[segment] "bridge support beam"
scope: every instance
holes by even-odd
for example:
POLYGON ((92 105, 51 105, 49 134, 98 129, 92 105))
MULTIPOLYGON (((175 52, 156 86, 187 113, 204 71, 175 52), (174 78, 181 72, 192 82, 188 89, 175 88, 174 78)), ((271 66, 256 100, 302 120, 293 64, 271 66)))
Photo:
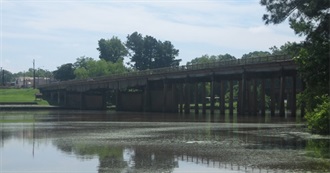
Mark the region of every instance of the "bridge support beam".
POLYGON ((184 103, 184 88, 183 84, 180 84, 179 87, 179 92, 180 90, 179 95, 179 112, 182 113, 183 113, 183 109, 184 105, 183 107, 184 103))
POLYGON ((215 87, 215 83, 214 78, 212 78, 210 92, 210 114, 213 115, 214 115, 215 100, 215 92, 214 94, 215 87))
POLYGON ((144 93, 143 102, 144 108, 143 106, 143 111, 146 112, 150 111, 150 91, 148 82, 147 82, 145 87, 144 88, 144 93))
POLYGON ((261 110, 261 115, 264 116, 265 116, 265 79, 261 79, 261 85, 260 98, 260 102, 261 106, 260 104, 261 108, 260 108, 261 110))
POLYGON ((198 84, 197 81, 194 85, 194 100, 195 106, 194 104, 195 114, 197 114, 199 113, 198 95, 198 84))
POLYGON ((233 115, 233 101, 234 103, 233 94, 233 80, 230 80, 229 87, 230 92, 229 90, 230 94, 229 95, 229 114, 232 115, 233 115))
POLYGON ((279 103, 279 110, 280 108, 279 112, 280 116, 285 116, 285 107, 284 102, 285 86, 285 77, 282 75, 281 74, 280 81, 280 88, 279 103))
POLYGON ((274 78, 271 78, 270 87, 270 101, 271 99, 270 106, 270 110, 272 118, 274 115, 275 117, 275 85, 274 87, 275 83, 274 78))
POLYGON ((203 82, 202 85, 202 114, 206 114, 206 89, 205 82, 203 82))
POLYGON ((186 82, 185 85, 185 89, 184 94, 185 92, 184 98, 185 102, 184 109, 185 114, 189 114, 190 112, 190 83, 186 82))
POLYGON ((252 105, 253 109, 252 111, 253 115, 257 115, 258 111, 257 112, 258 108, 257 110, 258 107, 258 103, 257 105, 258 101, 257 103, 258 98, 257 87, 258 87, 257 80, 255 79, 253 79, 253 90, 252 105))
POLYGON ((224 81, 221 81, 220 88, 220 113, 221 115, 225 115, 225 87, 226 81, 222 80, 224 81))

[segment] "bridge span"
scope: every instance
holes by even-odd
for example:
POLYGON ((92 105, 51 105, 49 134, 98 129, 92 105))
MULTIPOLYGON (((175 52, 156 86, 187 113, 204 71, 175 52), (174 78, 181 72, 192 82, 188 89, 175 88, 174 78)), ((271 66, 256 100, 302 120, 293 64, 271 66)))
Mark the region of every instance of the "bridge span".
POLYGON ((208 110, 212 115, 217 108, 221 114, 225 114, 226 110, 232 115, 236 110, 238 114, 260 114, 264 115, 266 111, 270 111, 271 115, 279 114, 284 116, 286 109, 293 116, 297 113, 296 98, 296 94, 303 89, 300 81, 297 77, 297 66, 290 56, 269 56, 267 57, 260 57, 227 61, 220 61, 211 63, 191 65, 139 71, 100 77, 83 80, 75 80, 60 82, 44 85, 38 87, 43 96, 49 103, 62 106, 66 108, 81 109, 106 109, 109 102, 116 106, 117 111, 172 112, 190 113, 192 111, 205 114, 208 110))

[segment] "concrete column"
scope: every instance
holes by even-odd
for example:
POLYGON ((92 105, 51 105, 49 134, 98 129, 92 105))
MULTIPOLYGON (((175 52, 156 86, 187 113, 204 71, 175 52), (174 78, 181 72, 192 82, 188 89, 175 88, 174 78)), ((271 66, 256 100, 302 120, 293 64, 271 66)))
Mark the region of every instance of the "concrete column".
POLYGON ((229 111, 230 115, 233 115, 233 80, 230 80, 230 84, 229 88, 230 92, 229 99, 229 111))
POLYGON ((171 106, 172 110, 172 112, 176 112, 177 114, 178 110, 178 99, 179 99, 177 95, 177 86, 176 84, 172 84, 172 90, 171 94, 172 92, 172 97, 174 102, 173 105, 175 106, 171 106))
POLYGON ((167 97, 167 85, 168 85, 164 79, 163 84, 163 109, 162 107, 163 112, 166 112, 167 102, 166 103, 167 97))
POLYGON ((246 80, 244 72, 242 75, 241 85, 240 90, 242 91, 238 94, 240 94, 240 112, 241 116, 243 114, 245 114, 245 110, 246 98, 246 80))
POLYGON ((121 105, 120 104, 121 100, 120 102, 120 96, 121 94, 119 89, 117 89, 115 90, 116 100, 116 111, 120 111, 121 109, 121 105))
POLYGON ((202 85, 202 113, 205 114, 206 114, 206 91, 205 82, 203 82, 202 85))
POLYGON ((183 109, 184 97, 184 88, 183 84, 180 84, 179 89, 180 90, 179 95, 179 112, 182 113, 183 113, 183 109))
POLYGON ((280 81, 280 96, 279 100, 280 110, 280 116, 285 116, 285 107, 284 102, 285 86, 285 77, 282 75, 281 74, 280 81))
MULTIPOLYGON (((301 117, 304 117, 305 115, 305 111, 306 103, 304 102, 302 102, 300 107, 301 111, 301 117)), ((306 87, 306 83, 302 80, 301 79, 301 83, 302 89, 301 87, 301 92, 305 92, 304 91, 306 87)))
POLYGON ((247 111, 247 114, 250 115, 251 115, 251 105, 252 107, 251 100, 251 81, 247 80, 246 83, 246 96, 244 108, 244 111, 247 111))
POLYGON ((144 88, 144 92, 143 103, 144 101, 143 106, 144 106, 143 108, 144 112, 146 112, 150 111, 150 91, 148 82, 147 82, 145 87, 144 88))
POLYGON ((225 83, 226 83, 225 81, 221 81, 220 88, 221 89, 220 94, 220 113, 221 115, 225 115, 225 83))
POLYGON ((185 84, 185 98, 184 96, 185 104, 184 106, 185 114, 189 114, 190 112, 190 85, 187 81, 185 84))
POLYGON ((59 90, 57 93, 57 104, 60 105, 61 103, 61 94, 59 90))
POLYGON ((271 79, 271 83, 270 94, 271 92, 270 97, 271 101, 270 105, 271 104, 270 106, 271 116, 275 116, 275 86, 274 88, 275 83, 274 80, 276 79, 272 78, 271 79))
POLYGON ((237 112, 238 114, 242 114, 242 102, 243 98, 242 100, 243 96, 242 98, 243 90, 242 92, 243 87, 242 84, 242 80, 239 80, 238 83, 238 93, 237 108, 237 112))
POLYGON ((194 88, 195 89, 194 92, 195 90, 194 95, 195 109, 195 113, 198 114, 199 113, 198 98, 198 83, 195 83, 194 88))
POLYGON ((103 102, 102 106, 103 110, 106 110, 107 108, 107 94, 109 94, 105 91, 103 91, 102 94, 102 104, 103 102))
POLYGON ((261 102, 261 115, 264 116, 265 116, 265 79, 262 79, 261 82, 261 91, 260 95, 262 96, 260 96, 261 102))
POLYGON ((257 106, 258 108, 258 103, 257 101, 258 97, 257 88, 258 84, 257 86, 257 80, 255 79, 253 79, 253 90, 252 103, 253 111, 252 109, 253 115, 257 115, 258 111, 257 106))
POLYGON ((82 92, 79 93, 80 99, 79 98, 80 102, 80 105, 79 106, 81 110, 84 108, 84 101, 85 103, 84 97, 84 93, 82 92))
POLYGON ((210 111, 211 115, 214 115, 215 99, 215 93, 214 95, 215 83, 214 78, 212 78, 210 91, 210 111))
POLYGON ((295 118, 296 114, 296 76, 294 76, 296 75, 292 76, 292 95, 291 99, 292 97, 291 104, 291 116, 294 116, 295 118))

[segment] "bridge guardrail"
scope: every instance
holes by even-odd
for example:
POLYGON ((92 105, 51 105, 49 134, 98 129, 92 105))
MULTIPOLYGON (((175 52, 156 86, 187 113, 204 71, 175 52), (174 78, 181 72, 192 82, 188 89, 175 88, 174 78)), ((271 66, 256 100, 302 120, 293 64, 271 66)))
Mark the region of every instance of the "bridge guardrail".
MULTIPOLYGON (((106 76, 95 77, 91 79, 87 80, 85 79, 75 80, 65 81, 57 83, 58 85, 63 84, 77 84, 88 81, 100 81, 112 79, 114 80, 126 77, 132 77, 150 75, 157 75, 167 73, 181 72, 186 71, 190 71, 204 69, 216 68, 226 66, 245 65, 252 64, 256 64, 268 62, 273 62, 280 61, 291 60, 292 58, 286 55, 274 55, 274 56, 252 57, 254 58, 239 59, 224 61, 216 61, 209 63, 204 63, 187 65, 171 67, 167 67, 154 69, 150 69, 139 71, 128 72, 120 74, 114 74, 106 76)), ((39 87, 46 87, 49 85, 51 86, 55 84, 45 84, 47 85, 42 85, 39 87)))

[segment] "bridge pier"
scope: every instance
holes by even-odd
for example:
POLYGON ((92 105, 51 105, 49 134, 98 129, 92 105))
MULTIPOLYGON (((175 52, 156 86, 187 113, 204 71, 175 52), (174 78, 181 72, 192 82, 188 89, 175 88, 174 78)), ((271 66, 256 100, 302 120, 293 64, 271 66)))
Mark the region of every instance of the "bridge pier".
POLYGON ((220 101, 219 99, 220 103, 220 113, 221 115, 225 115, 225 87, 226 81, 224 80, 222 80, 220 84, 220 101))
POLYGON ((203 87, 201 87, 202 91, 202 114, 206 114, 206 88, 205 84, 206 86, 205 82, 202 82, 201 86, 203 87))
POLYGON ((198 96, 198 84, 196 81, 194 84, 194 106, 195 114, 198 114, 199 112, 198 96))
POLYGON ((233 80, 230 80, 229 87, 230 92, 229 90, 230 94, 229 95, 229 114, 232 115, 233 115, 233 105, 234 101, 233 96, 233 80))

